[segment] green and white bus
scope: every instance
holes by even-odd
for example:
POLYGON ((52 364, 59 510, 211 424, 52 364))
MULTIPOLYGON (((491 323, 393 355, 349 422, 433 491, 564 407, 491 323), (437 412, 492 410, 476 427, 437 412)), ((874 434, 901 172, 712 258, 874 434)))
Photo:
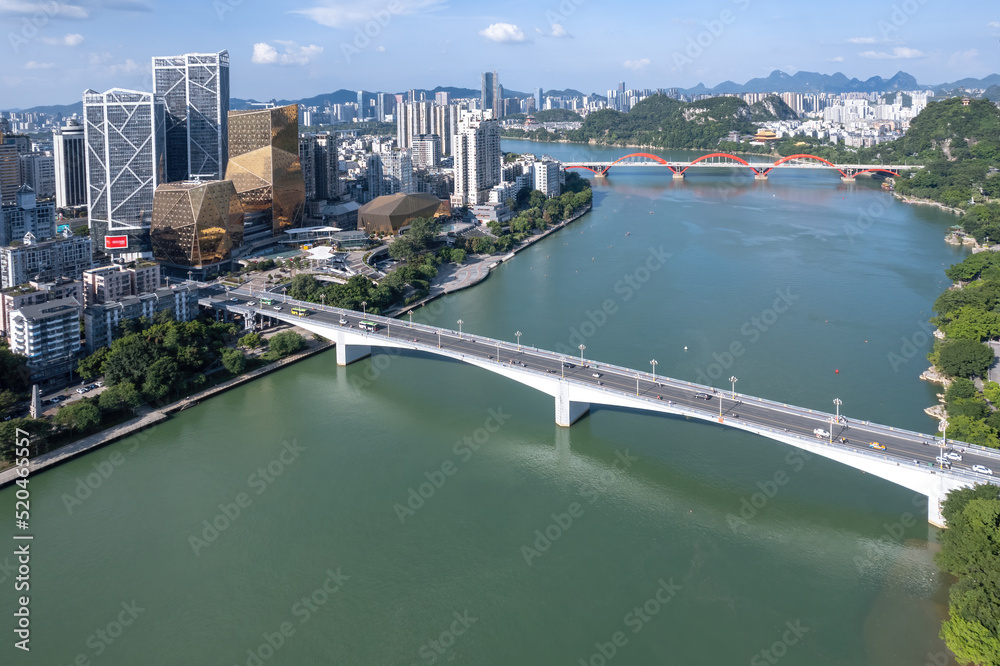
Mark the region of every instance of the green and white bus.
POLYGON ((359 328, 371 332, 375 332, 379 329, 379 325, 374 322, 365 320, 361 320, 359 323, 359 328))

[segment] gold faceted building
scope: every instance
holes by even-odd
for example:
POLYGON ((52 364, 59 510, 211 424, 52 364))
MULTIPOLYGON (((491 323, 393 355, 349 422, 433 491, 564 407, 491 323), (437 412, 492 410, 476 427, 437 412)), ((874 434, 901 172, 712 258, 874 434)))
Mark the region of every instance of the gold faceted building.
POLYGON ((233 183, 229 181, 184 181, 163 184, 157 187, 154 194, 150 234, 155 259, 168 264, 201 268, 231 260, 231 250, 242 245, 244 213, 233 183))
POLYGON ((246 216, 246 234, 255 236, 265 232, 272 235, 301 224, 305 202, 305 185, 299 156, 298 135, 298 109, 296 104, 267 109, 246 111, 230 111, 228 118, 229 144, 229 160, 225 178, 233 182, 246 216))

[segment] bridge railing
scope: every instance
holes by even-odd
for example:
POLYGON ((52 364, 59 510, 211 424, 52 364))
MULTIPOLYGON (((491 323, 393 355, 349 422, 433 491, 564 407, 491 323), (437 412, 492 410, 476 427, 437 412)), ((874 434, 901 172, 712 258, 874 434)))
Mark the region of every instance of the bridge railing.
MULTIPOLYGON (((373 321, 379 321, 389 327, 417 330, 454 339, 472 340, 501 350, 514 351, 564 363, 583 363, 593 368, 613 371, 631 378, 638 376, 640 380, 664 383, 677 388, 686 387, 696 392, 716 392, 721 396, 732 396, 733 392, 709 386, 625 367, 575 356, 483 336, 416 322, 408 322, 393 318, 287 298, 283 298, 283 303, 295 305, 340 315, 363 316, 373 321)), ((835 421, 835 414, 736 392, 735 399, 744 402, 751 402, 793 415, 814 418, 822 425, 835 421)), ((937 436, 855 419, 849 422, 853 425, 909 438, 915 441, 928 441, 939 447, 943 439, 937 436)), ((957 444, 968 451, 987 457, 1000 460, 1000 451, 957 440, 948 440, 952 446, 957 444)), ((253 298, 253 291, 233 289, 228 293, 246 294, 253 298)), ((263 291, 269 296, 278 296, 272 292, 263 291)))

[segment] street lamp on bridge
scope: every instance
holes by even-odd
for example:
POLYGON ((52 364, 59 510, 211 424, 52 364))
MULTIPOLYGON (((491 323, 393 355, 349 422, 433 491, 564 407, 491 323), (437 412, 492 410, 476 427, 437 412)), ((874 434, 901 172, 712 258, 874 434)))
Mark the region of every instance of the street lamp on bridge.
POLYGON ((283 302, 287 302, 287 287, 283 287, 282 289, 283 295, 283 302))
POLYGON ((462 324, 464 323, 462 319, 456 320, 459 327, 459 338, 462 339, 462 324))
POLYGON ((518 330, 515 334, 515 335, 517 339, 518 351, 519 353, 521 349, 520 342, 520 338, 522 334, 522 332, 518 330))
POLYGON ((361 304, 363 308, 363 315, 366 316, 366 309, 367 303, 366 301, 362 301, 361 304))
POLYGON ((583 365, 584 359, 584 350, 586 349, 586 345, 582 344, 580 344, 578 348, 580 349, 581 355, 581 365, 583 365))
POLYGON ((325 293, 321 293, 320 296, 323 308, 325 311, 325 300, 326 296, 325 293))
MULTIPOLYGON (((839 410, 840 405, 842 404, 842 400, 838 398, 834 398, 833 402, 836 408, 836 423, 838 424, 840 423, 839 410)), ((832 437, 833 427, 831 427, 830 432, 830 442, 832 445, 832 437)))
POLYGON ((637 384, 636 395, 639 396, 640 394, 640 375, 637 371, 636 376, 636 380, 637 384))
POLYGON ((731 376, 729 379, 732 385, 732 399, 734 400, 736 399, 735 394, 735 384, 738 380, 735 376, 731 376))
POLYGON ((942 429, 941 452, 939 458, 939 465, 941 469, 943 469, 944 461, 944 451, 946 447, 946 431, 949 424, 947 420, 940 421, 942 429))
POLYGON ((408 313, 409 317, 409 327, 412 328, 412 311, 411 309, 408 313))
POLYGON ((652 376, 654 383, 656 380, 656 374, 655 376, 656 365, 659 363, 654 359, 650 361, 650 363, 652 367, 652 376))

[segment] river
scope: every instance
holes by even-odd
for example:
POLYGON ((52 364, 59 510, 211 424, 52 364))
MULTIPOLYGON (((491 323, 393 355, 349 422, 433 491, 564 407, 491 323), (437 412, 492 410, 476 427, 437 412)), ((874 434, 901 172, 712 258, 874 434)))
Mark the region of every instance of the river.
MULTIPOLYGON (((673 418, 599 407, 568 430, 555 426, 552 398, 472 367, 419 355, 380 354, 342 369, 330 351, 200 404, 158 427, 32 478, 31 654, 12 649, 13 546, 0 554, 5 663, 182 664, 766 664, 913 666, 944 650, 938 635, 948 584, 932 565, 937 531, 927 524, 924 498, 860 472, 745 433, 673 418)), ((921 410, 935 401, 934 388, 918 380, 929 346, 925 321, 946 280, 942 270, 966 253, 941 242, 952 217, 935 209, 899 204, 868 180, 848 187, 828 172, 782 171, 759 183, 743 172, 693 171, 680 183, 662 169, 632 169, 594 180, 594 211, 500 266, 483 284, 423 307, 413 319, 496 337, 574 352, 585 343, 587 357, 645 370, 657 359, 656 373, 728 387, 732 375, 743 392, 829 411, 842 398, 841 414, 924 431, 935 425, 921 410)), ((505 151, 549 153, 560 159, 603 159, 629 150, 504 141, 505 151)), ((15 497, 10 487, 0 492, 8 535, 15 497)))

